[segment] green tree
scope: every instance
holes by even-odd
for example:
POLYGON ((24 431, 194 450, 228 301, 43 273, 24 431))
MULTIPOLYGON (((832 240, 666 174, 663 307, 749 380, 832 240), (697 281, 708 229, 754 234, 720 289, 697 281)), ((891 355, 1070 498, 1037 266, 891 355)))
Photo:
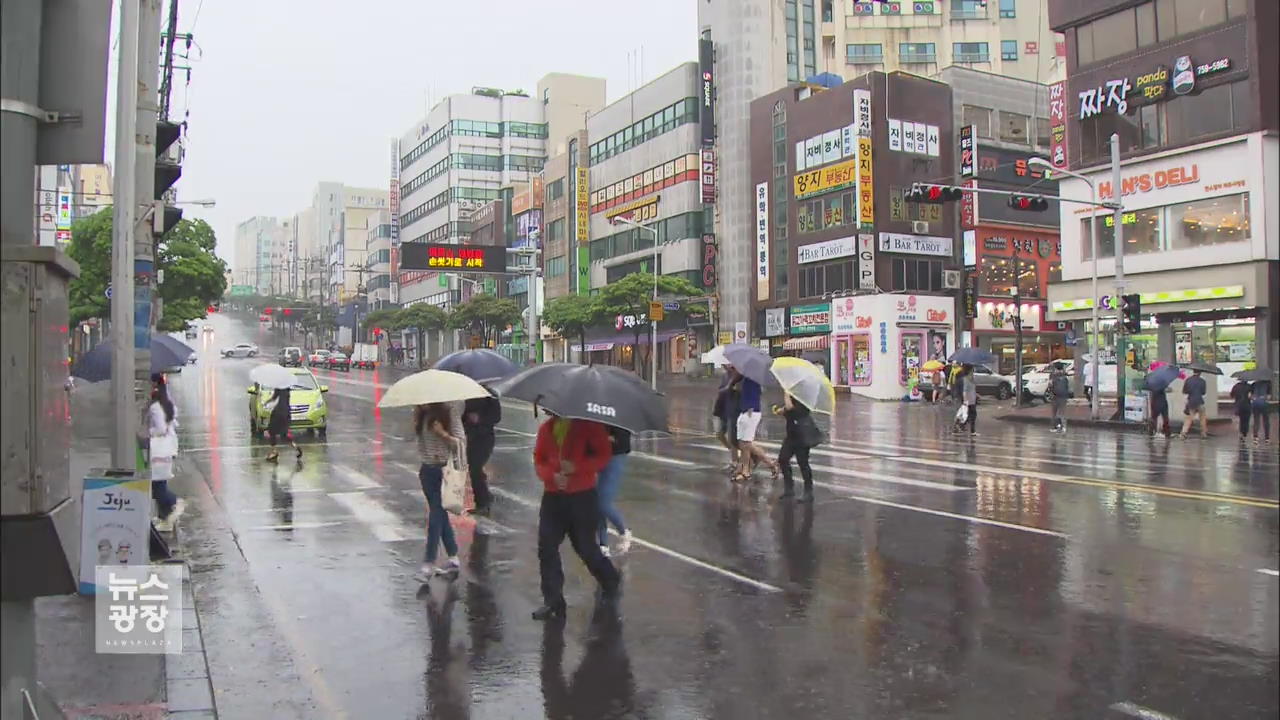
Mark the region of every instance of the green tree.
POLYGON ((483 343, 487 346, 490 340, 496 341, 500 332, 507 327, 520 321, 521 311, 514 301, 504 298, 498 298, 492 295, 483 294, 475 296, 455 309, 450 318, 451 327, 480 333, 483 343))
MULTIPOLYGON (((630 315, 636 318, 647 315, 653 295, 653 275, 646 273, 632 273, 618 281, 605 286, 596 298, 603 316, 616 315, 630 315)), ((658 276, 658 297, 690 297, 702 295, 702 290, 683 278, 671 276, 658 276)), ((632 326, 634 335, 633 356, 633 370, 646 374, 653 349, 651 345, 647 348, 642 365, 637 369, 638 352, 642 327, 637 323, 632 326)))
POLYGON ((425 340, 426 333, 440 331, 449 326, 450 322, 450 314, 440 307, 425 303, 419 303, 400 310, 395 315, 392 329, 397 330, 413 329, 416 334, 419 366, 423 366, 427 360, 425 340))
POLYGON ((66 253, 80 265, 80 276, 70 282, 70 319, 73 326, 90 318, 107 318, 110 313, 110 303, 105 294, 111 275, 112 221, 111 207, 76 221, 72 227, 72 238, 66 253))
POLYGON ((573 337, 579 339, 581 347, 585 347, 586 330, 604 317, 600 305, 595 298, 587 295, 571 294, 549 300, 543 314, 545 324, 566 338, 573 337))

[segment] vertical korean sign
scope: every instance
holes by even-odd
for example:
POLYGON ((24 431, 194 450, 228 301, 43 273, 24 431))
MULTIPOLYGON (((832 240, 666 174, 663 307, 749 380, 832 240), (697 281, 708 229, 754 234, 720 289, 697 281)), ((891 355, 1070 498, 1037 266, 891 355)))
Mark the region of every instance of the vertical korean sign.
POLYGON ((700 172, 701 200, 703 204, 714 204, 716 195, 716 179, 715 175, 716 169, 714 149, 705 146, 701 151, 700 162, 700 172))
POLYGON ((713 44, 710 39, 701 39, 699 43, 699 68, 701 79, 700 119, 700 132, 701 142, 704 147, 708 147, 714 144, 714 74, 713 65, 714 61, 713 44))
POLYGON ((858 191, 856 195, 858 220, 861 226, 871 226, 874 222, 874 199, 872 137, 872 111, 870 90, 855 90, 853 94, 855 131, 858 138, 858 191))
POLYGON ((769 296, 769 281, 770 277, 769 258, 769 202, 768 193, 769 183, 765 181, 756 185, 756 232, 757 300, 766 300, 769 296))
POLYGON ((575 170, 575 229, 577 244, 577 263, 576 290, 577 294, 584 295, 590 291, 589 220, 589 177, 588 168, 578 166, 575 170))
POLYGON ((1066 108, 1065 80, 1050 85, 1048 98, 1049 106, 1048 111, 1050 139, 1050 161, 1054 168, 1068 169, 1067 113, 1066 108))
POLYGON ((398 271, 400 242, 399 235, 400 175, 399 167, 400 163, 400 145, 398 139, 392 139, 390 143, 390 181, 388 201, 389 217, 390 256, 389 260, 390 270, 389 301, 394 304, 399 304, 399 275, 398 271))
MULTIPOLYGON (((959 169, 959 174, 963 181, 962 186, 972 188, 977 187, 975 178, 977 165, 976 130, 975 124, 960 127, 958 143, 959 169)), ((970 230, 975 227, 976 219, 976 193, 965 192, 961 197, 960 214, 961 230, 970 230)))

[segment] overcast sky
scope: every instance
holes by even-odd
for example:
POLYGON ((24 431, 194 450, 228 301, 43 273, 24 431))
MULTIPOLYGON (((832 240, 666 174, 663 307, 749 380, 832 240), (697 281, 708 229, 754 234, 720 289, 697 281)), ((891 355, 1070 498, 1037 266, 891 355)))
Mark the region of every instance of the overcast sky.
POLYGON ((179 30, 195 35, 190 86, 184 93, 185 76, 177 76, 174 102, 176 119, 189 109, 187 154, 179 190, 181 200, 216 199, 216 208, 184 207, 187 217, 203 217, 215 227, 221 256, 231 261, 235 224, 254 215, 288 216, 304 207, 316 182, 328 179, 358 186, 388 187, 390 166, 388 142, 426 115, 429 95, 435 100, 479 86, 534 92, 537 80, 548 71, 606 76, 610 102, 633 89, 632 58, 643 47, 645 80, 650 80, 681 62, 697 60, 696 0, 651 0, 643 4, 584 0, 496 0, 460 2, 441 0, 368 0, 358 3, 329 0, 179 0, 179 30))

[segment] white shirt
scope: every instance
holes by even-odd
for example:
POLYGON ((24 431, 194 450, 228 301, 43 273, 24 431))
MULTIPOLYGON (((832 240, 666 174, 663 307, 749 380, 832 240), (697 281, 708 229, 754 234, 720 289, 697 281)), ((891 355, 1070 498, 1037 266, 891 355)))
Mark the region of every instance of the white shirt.
POLYGON ((148 409, 148 418, 150 441, 150 453, 152 458, 163 457, 175 457, 178 450, 176 407, 173 421, 166 421, 164 410, 158 402, 152 402, 148 409))

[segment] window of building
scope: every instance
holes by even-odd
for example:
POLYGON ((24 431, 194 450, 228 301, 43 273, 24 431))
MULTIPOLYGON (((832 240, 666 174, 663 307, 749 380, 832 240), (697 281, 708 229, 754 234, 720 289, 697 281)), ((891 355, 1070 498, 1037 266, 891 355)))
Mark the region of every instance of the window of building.
POLYGON ((1030 144, 1028 132, 1030 117, 1022 114, 1005 111, 999 111, 1000 122, 999 139, 1005 142, 1024 144, 1030 144))
MULTIPOLYGON (((1181 143, 1203 137, 1230 131, 1234 127, 1230 111, 1231 103, 1232 85, 1220 85, 1205 89, 1197 94, 1183 96, 1164 104, 1168 134, 1173 142, 1181 143)), ((1240 83, 1242 92, 1247 93, 1244 83, 1240 83)))
POLYGON ((834 4, 833 0, 823 0, 822 7, 822 22, 833 22, 833 12, 834 4))
POLYGON ((1175 0, 1171 3, 1167 2, 1161 3, 1166 7, 1172 3, 1173 9, 1176 35, 1185 35, 1226 22, 1227 16, 1225 0, 1175 0))
POLYGON ((866 43, 862 44, 850 44, 846 45, 846 54, 847 62, 851 64, 878 64, 883 62, 883 51, 881 43, 866 43))
POLYGON ((545 200, 547 204, 564 196, 565 186, 565 181, 563 177, 547 184, 545 192, 545 200))
POLYGON ((1040 117, 1034 118, 1036 147, 1047 148, 1051 146, 1050 125, 1048 118, 1040 117))
POLYGON ((847 259, 833 262, 798 266, 797 273, 798 292, 797 299, 816 298, 831 294, 855 289, 854 262, 847 259))
POLYGON ((1149 2, 1135 8, 1137 37, 1137 47, 1144 47, 1154 44, 1157 40, 1157 34, 1154 3, 1149 2))
POLYGON ((978 137, 983 138, 992 138, 992 132, 991 124, 992 116, 992 109, 968 105, 964 105, 962 109, 962 121, 964 125, 975 125, 978 137))
POLYGON ((567 261, 565 256, 549 258, 546 263, 546 270, 547 277, 559 277, 565 275, 567 271, 567 261))
POLYGON ((562 241, 565 239, 565 234, 566 220, 562 218, 550 221, 547 225, 547 243, 562 241))
POLYGON ((977 19, 986 17, 986 0, 951 0, 950 7, 952 17, 956 19, 977 19))
POLYGON ((892 260, 893 290, 910 291, 933 291, 942 289, 942 278, 943 262, 935 260, 896 259, 892 260))
MULTIPOLYGON (((1125 241, 1125 256, 1131 255, 1158 252, 1164 249, 1163 236, 1162 207, 1125 212, 1123 216, 1123 234, 1125 241)), ((1099 258, 1114 257, 1115 245, 1114 216, 1110 214, 1098 216, 1098 230, 1099 258)), ((1092 246, 1091 219, 1085 217, 1081 222, 1082 228, 1081 243, 1083 260, 1092 260, 1092 246)))
POLYGON ((1197 247, 1250 239, 1249 193, 1234 195, 1195 201, 1169 206, 1169 221, 1168 232, 1170 248, 1177 249, 1197 247))
POLYGON ((1005 61, 1016 61, 1018 58, 1018 40, 1001 40, 1001 58, 1005 61))
POLYGON ((953 61, 960 63, 968 63, 989 62, 989 51, 987 42, 958 42, 953 44, 953 61))
POLYGON ((936 43, 899 43, 900 62, 905 63, 934 63, 937 61, 936 54, 936 43))
POLYGON ((1004 18, 1016 18, 1016 0, 999 0, 999 17, 1004 18))

